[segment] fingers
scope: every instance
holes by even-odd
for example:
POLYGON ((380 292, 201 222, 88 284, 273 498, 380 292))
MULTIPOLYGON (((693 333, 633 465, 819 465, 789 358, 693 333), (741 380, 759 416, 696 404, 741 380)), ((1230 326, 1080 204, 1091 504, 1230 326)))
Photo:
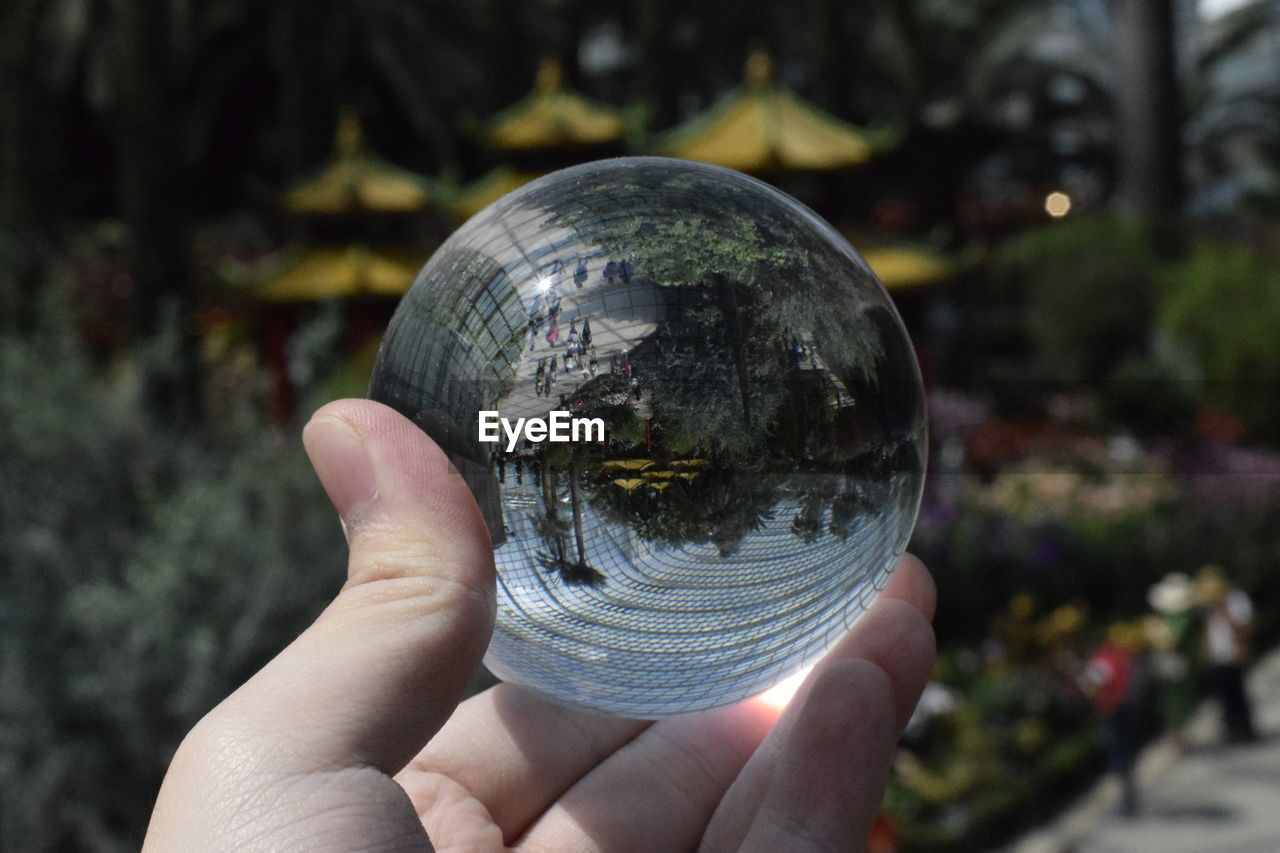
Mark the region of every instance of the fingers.
POLYGON ((380 404, 352 400, 321 409, 304 432, 304 444, 349 536, 350 557, 347 583, 318 620, 274 660, 202 720, 182 743, 165 777, 147 834, 147 850, 316 849, 318 839, 341 849, 398 850, 426 847, 426 834, 404 793, 390 778, 440 726, 453 709, 489 640, 494 610, 493 563, 487 529, 465 484, 439 449, 409 421, 380 404))
POLYGON ((777 719, 777 710, 760 703, 744 703, 712 711, 658 720, 575 785, 529 829, 523 841, 532 850, 688 850, 696 845, 722 796, 777 719))
MULTIPOLYGON (((737 851, 746 841, 748 831, 765 838, 770 830, 755 818, 761 811, 787 813, 788 804, 776 801, 798 783, 777 781, 776 774, 793 774, 809 765, 795 757, 809 747, 803 737, 807 719, 825 720, 832 713, 845 722, 843 731, 856 740, 887 745, 890 754, 932 670, 935 651, 934 636, 925 611, 931 615, 935 598, 932 581, 921 562, 908 555, 898 564, 893 579, 874 605, 819 663, 796 694, 786 712, 743 769, 726 795, 707 829, 703 848, 714 851, 737 851), (849 703, 841 693, 853 690, 856 685, 872 702, 849 703), (880 713, 887 713, 891 725, 887 735, 881 730, 880 713), (867 667, 881 675, 868 674, 867 667)), ((882 773, 874 751, 851 752, 851 743, 836 739, 830 753, 873 762, 865 771, 859 764, 850 764, 846 779, 837 785, 848 807, 858 809, 868 828, 878 810, 888 765, 882 773)), ((864 836, 836 845, 833 849, 860 849, 864 836)), ((847 816, 829 821, 833 826, 862 826, 847 816)), ((812 763, 813 772, 821 777, 823 764, 812 763)))
POLYGON ((858 622, 827 654, 814 670, 819 671, 831 662, 855 658, 869 661, 882 669, 889 675, 894 691, 897 724, 900 729, 905 726, 932 671, 935 655, 935 639, 930 621, 934 598, 932 579, 920 561, 907 555, 895 570, 894 579, 871 608, 858 622), (918 598, 894 597, 909 592, 918 598), (928 615, 920 608, 927 605, 928 615))
MULTIPOLYGON (((713 811, 716 818, 706 837, 728 839, 719 849, 737 849, 753 832, 752 843, 767 844, 776 825, 752 820, 771 798, 784 800, 766 811, 781 814, 817 800, 802 794, 788 801, 787 794, 805 790, 799 781, 775 782, 775 771, 793 775, 812 762, 817 786, 832 786, 837 796, 822 807, 831 831, 862 833, 873 819, 881 797, 888 757, 931 668, 934 641, 925 614, 932 614, 935 598, 933 582, 918 559, 905 557, 876 605, 828 655, 787 715, 809 715, 799 722, 784 720, 761 746, 779 712, 759 701, 713 712, 647 723, 573 712, 518 688, 502 685, 467 702, 432 742, 398 777, 421 813, 430 813, 429 801, 440 798, 444 776, 460 783, 497 823, 507 844, 522 838, 533 849, 685 849, 698 843, 713 811), (834 719, 837 731, 829 757, 865 763, 869 770, 833 780, 830 764, 814 763, 806 756, 828 738, 834 719), (846 698, 849 691, 856 693, 869 712, 846 698), (848 780, 857 776, 861 790, 852 791, 848 780), (850 674, 844 665, 864 668, 850 674)), ((438 843, 448 842, 450 826, 428 826, 438 843)))
MULTIPOLYGON (((438 806, 440 776, 459 783, 487 808, 489 815, 510 843, 570 787, 647 727, 649 722, 586 713, 562 707, 522 688, 501 684, 466 701, 425 749, 397 777, 421 815, 438 806)), ((440 847, 449 847, 448 826, 427 827, 440 847)))
POLYGON ((304 431, 303 439, 318 474, 341 517, 351 545, 347 583, 316 623, 215 712, 255 738, 257 748, 276 755, 281 771, 306 772, 311 767, 371 766, 391 774, 400 769, 450 715, 489 642, 494 608, 493 564, 487 529, 467 487, 438 447, 406 419, 383 405, 350 399, 321 408, 304 431))
POLYGON ((936 587, 932 577, 922 562, 912 554, 907 553, 901 557, 886 586, 879 595, 879 600, 892 599, 902 600, 916 608, 928 620, 933 620, 936 608, 936 587))
POLYGON ((736 850, 745 843, 760 849, 804 849, 799 842, 821 846, 827 838, 845 839, 824 849, 851 849, 866 837, 880 804, 894 746, 933 664, 933 633, 922 610, 933 610, 933 584, 920 562, 910 558, 899 567, 901 578, 819 665, 782 721, 766 702, 754 701, 708 713, 660 720, 636 736, 567 791, 526 833, 522 840, 532 849, 689 849, 705 839, 712 850, 736 850), (812 818, 812 828, 791 838, 793 821, 812 818))
MULTIPOLYGON (((741 709, 661 721, 648 733, 648 723, 572 711, 518 688, 502 685, 467 701, 418 757, 397 777, 422 813, 429 812, 430 800, 438 795, 440 775, 460 782, 485 806, 509 843, 527 831, 532 821, 600 763, 610 760, 570 795, 568 805, 543 821, 534 836, 539 839, 573 833, 577 810, 572 805, 593 789, 607 799, 617 791, 630 792, 627 808, 613 809, 612 816, 627 815, 625 837, 634 839, 637 827, 673 830, 672 807, 687 815, 700 814, 705 823, 707 803, 691 797, 656 797, 660 819, 630 818, 643 798, 634 796, 636 781, 651 769, 663 776, 672 773, 700 779, 714 762, 705 755, 707 748, 728 748, 724 762, 715 766, 736 772, 776 719, 778 713, 761 703, 749 703, 741 709), (666 756, 655 762, 653 752, 666 756)), ((911 659, 922 646, 920 613, 901 626, 892 612, 866 626, 874 636, 863 651, 897 672, 896 648, 903 647, 911 659)), ((935 593, 931 577, 917 558, 904 557, 880 599, 893 608, 910 607, 932 614, 935 593)), ((915 703, 910 673, 903 673, 903 694, 894 698, 908 713, 915 703)), ((923 624, 924 653, 932 656, 932 632, 923 624)), ((728 782, 703 787, 719 798, 728 782)), ((763 788, 753 800, 758 804, 763 788)))
POLYGON ((744 851, 820 851, 864 849, 882 798, 898 734, 893 684, 884 670, 867 661, 854 658, 835 661, 820 671, 786 737, 766 788, 763 800, 740 848, 744 851))

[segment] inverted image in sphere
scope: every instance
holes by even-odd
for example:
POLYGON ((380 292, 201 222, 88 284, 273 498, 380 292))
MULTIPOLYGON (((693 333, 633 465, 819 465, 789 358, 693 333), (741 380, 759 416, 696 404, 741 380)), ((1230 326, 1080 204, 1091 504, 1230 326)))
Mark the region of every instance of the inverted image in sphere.
POLYGON ((498 616, 486 663, 496 675, 580 708, 638 717, 657 717, 734 703, 762 691, 819 657, 867 608, 908 543, 922 488, 925 433, 921 380, 910 342, 884 289, 852 247, 808 208, 756 179, 713 166, 663 158, 622 158, 566 169, 535 181, 493 203, 458 230, 427 263, 391 320, 374 369, 370 395, 407 415, 444 448, 468 483, 489 525, 498 573, 498 616))

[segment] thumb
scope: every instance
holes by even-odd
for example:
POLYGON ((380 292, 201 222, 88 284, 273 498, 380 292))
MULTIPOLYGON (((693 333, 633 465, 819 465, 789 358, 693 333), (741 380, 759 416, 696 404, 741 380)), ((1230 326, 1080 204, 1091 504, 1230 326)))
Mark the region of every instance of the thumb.
POLYGON ((303 431, 303 441, 319 477, 339 513, 350 544, 348 580, 334 601, 307 631, 228 700, 226 711, 240 728, 258 732, 258 742, 297 766, 274 769, 304 773, 316 768, 371 766, 393 775, 423 746, 452 713, 488 645, 494 614, 494 569, 488 529, 465 483, 441 450, 411 422, 386 406, 365 400, 344 400, 322 407, 303 431))

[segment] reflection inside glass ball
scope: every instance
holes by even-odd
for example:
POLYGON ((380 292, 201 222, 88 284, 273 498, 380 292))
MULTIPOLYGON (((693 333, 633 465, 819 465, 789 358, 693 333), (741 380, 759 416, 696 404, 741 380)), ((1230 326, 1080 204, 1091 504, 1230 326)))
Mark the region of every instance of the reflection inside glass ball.
POLYGON ((507 195, 466 223, 430 260, 392 318, 375 366, 370 395, 409 416, 451 455, 489 523, 498 573, 498 621, 485 662, 494 673, 577 707, 638 717, 662 716, 734 703, 767 688, 820 656, 871 602, 909 540, 923 480, 924 415, 920 377, 909 341, 884 290, 849 244, 806 207, 753 178, 707 165, 659 158, 619 158, 556 172, 507 195))

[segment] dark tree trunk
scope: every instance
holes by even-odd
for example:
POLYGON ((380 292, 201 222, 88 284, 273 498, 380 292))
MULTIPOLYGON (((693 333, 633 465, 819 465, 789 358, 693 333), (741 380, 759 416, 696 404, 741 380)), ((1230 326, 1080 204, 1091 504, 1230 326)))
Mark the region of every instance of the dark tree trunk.
POLYGON ((585 539, 581 505, 580 500, 580 474, 578 465, 575 459, 570 468, 570 488, 577 561, 579 566, 586 566, 585 551, 585 539))
POLYGON ((129 255, 135 303, 135 332, 145 340, 163 332, 176 333, 177 348, 151 379, 148 398, 156 412, 181 421, 197 417, 199 408, 198 338, 194 318, 196 304, 190 252, 190 201, 186 179, 186 155, 181 134, 184 126, 171 93, 173 67, 168 3, 127 1, 114 4, 118 88, 115 119, 119 208, 129 233, 129 255))
POLYGON ((840 0, 820 0, 816 5, 816 14, 819 24, 814 33, 811 45, 811 55, 815 72, 809 94, 815 103, 829 111, 842 115, 847 111, 847 106, 841 99, 851 91, 848 82, 854 63, 850 61, 843 23, 843 16, 847 3, 840 0))
POLYGON ((543 500, 547 518, 551 526, 558 530, 559 526, 558 507, 558 498, 555 478, 557 473, 545 456, 540 462, 542 470, 542 482, 543 500))
POLYGON ((1179 98, 1174 56, 1175 29, 1173 0, 1115 0, 1114 11, 1117 128, 1118 132, 1118 178, 1114 201, 1117 210, 1126 214, 1160 220, 1175 213, 1182 196, 1179 98))
POLYGON ((506 107, 528 94, 532 86, 539 56, 530 57, 528 49, 526 4, 521 0, 493 0, 492 7, 496 26, 492 35, 491 45, 493 61, 491 66, 493 77, 491 81, 494 109, 506 107))
POLYGON ((41 185, 58 174, 51 152, 60 116, 49 109, 50 94, 40 82, 40 45, 28 35, 36 30, 40 8, 29 3, 0 12, 0 210, 0 328, 30 329, 37 321, 40 288, 47 278, 44 236, 50 211, 61 199, 49 199, 48 184, 41 185))
POLYGON ((713 277, 717 289, 718 305, 724 319, 734 361, 736 376, 738 381, 744 425, 750 428, 752 421, 750 402, 750 393, 751 389, 746 344, 746 332, 740 308, 732 284, 718 274, 713 277))
POLYGON ((680 117, 677 110, 679 64, 672 45, 670 0, 642 0, 633 4, 632 23, 640 49, 641 59, 636 70, 638 94, 646 109, 649 127, 659 130, 665 130, 676 124, 680 117))

